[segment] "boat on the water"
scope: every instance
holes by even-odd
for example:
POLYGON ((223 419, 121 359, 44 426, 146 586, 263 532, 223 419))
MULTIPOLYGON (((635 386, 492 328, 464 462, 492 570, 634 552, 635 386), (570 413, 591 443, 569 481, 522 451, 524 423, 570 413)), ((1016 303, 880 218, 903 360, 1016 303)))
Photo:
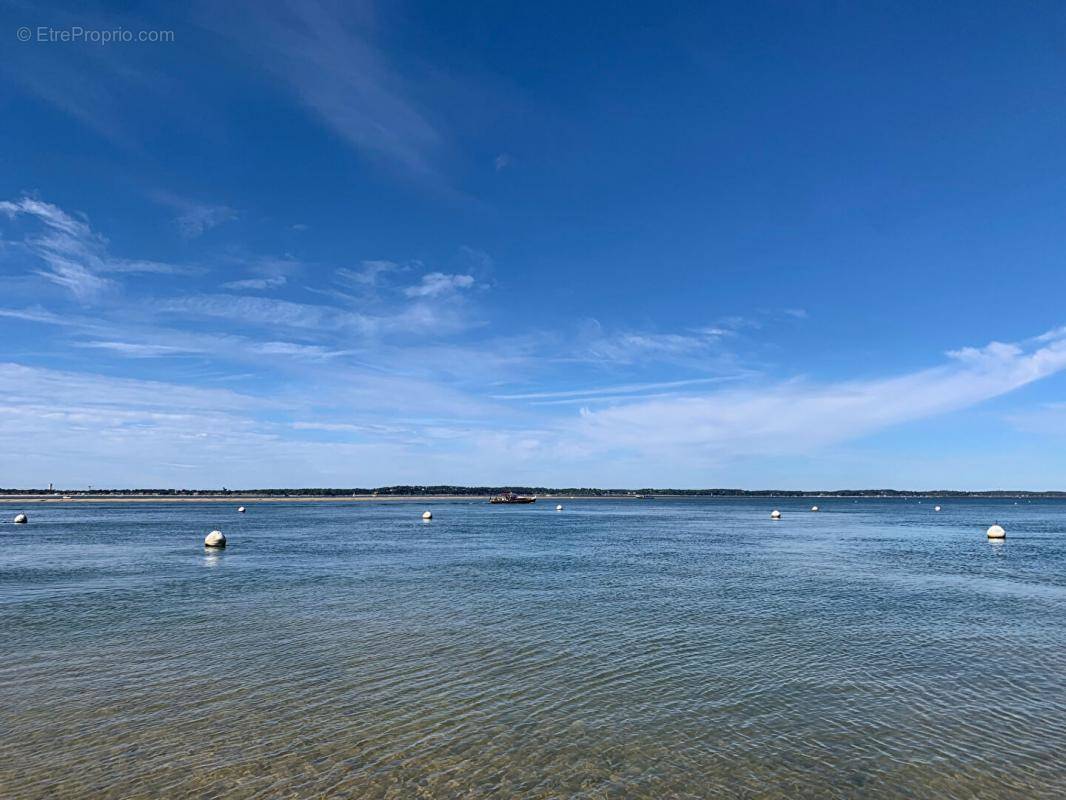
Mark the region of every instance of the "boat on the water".
POLYGON ((513 492, 509 491, 491 497, 489 501, 492 504, 524 504, 536 502, 536 497, 530 496, 519 495, 513 492))

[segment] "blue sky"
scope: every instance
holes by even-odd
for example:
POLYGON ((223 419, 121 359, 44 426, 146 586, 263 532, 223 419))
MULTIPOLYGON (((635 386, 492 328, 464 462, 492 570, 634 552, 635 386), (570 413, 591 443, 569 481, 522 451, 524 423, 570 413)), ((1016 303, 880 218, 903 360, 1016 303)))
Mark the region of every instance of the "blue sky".
POLYGON ((1058 3, 883 4, 370 4, 294 3, 56 5, 0 1, 0 486, 366 486, 401 483, 736 487, 1064 488, 1066 438, 1066 14, 1058 3), (54 41, 74 29, 130 32, 133 42, 54 41), (171 41, 138 42, 140 31, 172 31, 171 41))

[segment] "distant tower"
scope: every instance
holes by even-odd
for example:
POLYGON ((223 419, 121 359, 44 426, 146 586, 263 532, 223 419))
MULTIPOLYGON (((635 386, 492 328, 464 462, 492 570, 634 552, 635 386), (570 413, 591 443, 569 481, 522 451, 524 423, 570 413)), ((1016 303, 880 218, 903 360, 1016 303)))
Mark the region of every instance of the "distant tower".
POLYGON ((53 483, 50 482, 48 486, 48 490, 49 492, 53 492, 54 490, 53 483))

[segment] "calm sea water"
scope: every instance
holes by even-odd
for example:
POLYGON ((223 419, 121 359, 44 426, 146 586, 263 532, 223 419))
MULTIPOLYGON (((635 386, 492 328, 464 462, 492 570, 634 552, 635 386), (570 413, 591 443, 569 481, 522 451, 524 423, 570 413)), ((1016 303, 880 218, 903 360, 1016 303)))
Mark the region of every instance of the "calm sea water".
MULTIPOLYGON (((821 513, 809 513, 810 501, 566 501, 507 508, 478 503, 249 504, 245 516, 230 505, 27 505, 29 526, 0 525, 0 795, 6 798, 563 797, 849 797, 1049 798, 1066 796, 1066 502, 946 501, 938 515, 931 502, 820 500, 821 513), (231 543, 223 553, 205 553, 201 539, 213 526, 223 528, 231 543), (1009 531, 1005 543, 989 543, 983 530, 998 519, 1009 531)), ((20 509, 0 505, 5 522, 20 509)))

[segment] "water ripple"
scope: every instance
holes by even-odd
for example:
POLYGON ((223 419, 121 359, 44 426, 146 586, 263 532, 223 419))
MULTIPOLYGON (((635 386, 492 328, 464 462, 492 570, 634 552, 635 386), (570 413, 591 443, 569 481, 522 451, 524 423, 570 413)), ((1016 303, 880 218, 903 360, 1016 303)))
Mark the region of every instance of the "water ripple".
POLYGON ((785 519, 773 524, 764 503, 734 501, 570 502, 564 515, 549 508, 436 503, 431 526, 408 504, 254 506, 228 523, 217 506, 48 506, 34 514, 34 538, 11 538, 0 553, 0 722, 0 792, 5 798, 296 797, 761 798, 1061 798, 1066 776, 1066 503, 1007 504, 956 500, 937 516, 913 501, 824 501, 817 516, 778 502, 785 519), (205 530, 221 525, 232 545, 210 556, 199 545, 205 530), (1002 546, 989 545, 981 532, 996 518, 1010 531, 1002 546))

